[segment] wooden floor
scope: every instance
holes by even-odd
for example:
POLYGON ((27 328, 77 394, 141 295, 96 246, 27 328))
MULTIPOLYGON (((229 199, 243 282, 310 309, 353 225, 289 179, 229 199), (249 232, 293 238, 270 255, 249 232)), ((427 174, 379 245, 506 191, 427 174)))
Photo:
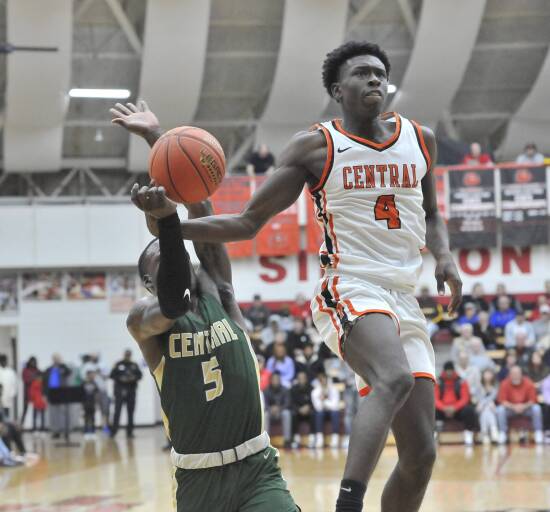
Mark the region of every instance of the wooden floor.
MULTIPOLYGON (((50 440, 34 440, 28 435, 28 448, 38 451, 43 457, 35 466, 13 469, 0 469, 0 512, 16 511, 43 512, 117 512, 128 510, 134 512, 171 511, 171 468, 167 454, 159 451, 164 439, 160 429, 138 429, 135 441, 126 442, 122 433, 116 441, 102 439, 84 444, 76 448, 56 448, 50 440)), ((466 449, 462 446, 440 446, 436 468, 422 510, 426 512, 498 511, 511 510, 550 511, 550 447, 522 447, 514 445, 510 448, 484 448, 466 449)), ((281 465, 291 491, 304 512, 332 512, 345 459, 344 451, 328 450, 318 451, 304 450, 281 453, 281 465)), ((365 510, 369 512, 380 511, 379 500, 383 485, 395 462, 396 450, 390 447, 385 450, 367 493, 365 510)))

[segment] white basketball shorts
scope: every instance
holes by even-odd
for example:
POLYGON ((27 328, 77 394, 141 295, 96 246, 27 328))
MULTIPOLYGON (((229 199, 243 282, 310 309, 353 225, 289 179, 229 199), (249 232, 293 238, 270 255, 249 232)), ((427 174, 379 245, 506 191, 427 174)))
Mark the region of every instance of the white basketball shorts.
MULTIPOLYGON (((384 288, 354 277, 326 276, 319 282, 311 306, 314 323, 322 338, 332 351, 343 359, 342 346, 345 325, 369 313, 381 313, 389 315, 396 323, 402 344, 413 376, 430 378, 435 381, 435 358, 432 344, 429 337, 425 318, 413 294, 384 288)), ((370 390, 368 383, 356 375, 356 380, 359 393, 364 397, 370 390)))

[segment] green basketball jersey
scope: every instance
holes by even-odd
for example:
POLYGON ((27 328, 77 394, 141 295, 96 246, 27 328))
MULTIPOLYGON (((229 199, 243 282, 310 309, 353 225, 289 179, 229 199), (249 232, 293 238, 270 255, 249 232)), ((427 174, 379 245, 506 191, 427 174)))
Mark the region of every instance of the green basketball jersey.
POLYGON ((177 320, 169 331, 161 335, 161 344, 163 355, 162 361, 153 373, 160 395, 164 424, 175 451, 181 454, 216 452, 236 447, 242 443, 261 434, 263 430, 263 415, 260 394, 257 361, 246 334, 227 314, 218 300, 208 293, 199 296, 198 313, 188 312, 177 320))

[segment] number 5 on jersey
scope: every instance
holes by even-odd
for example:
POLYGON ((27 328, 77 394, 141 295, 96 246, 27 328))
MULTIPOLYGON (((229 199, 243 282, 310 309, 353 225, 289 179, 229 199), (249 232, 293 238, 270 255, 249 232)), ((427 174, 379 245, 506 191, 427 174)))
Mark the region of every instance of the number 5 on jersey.
POLYGON ((387 220, 387 229, 401 229, 401 224, 400 215, 395 203, 395 194, 383 195, 379 196, 374 207, 375 217, 376 220, 387 220))
POLYGON ((224 390, 222 375, 217 359, 214 355, 209 361, 202 362, 202 367, 204 383, 206 385, 214 383, 216 387, 205 390, 206 398, 207 402, 211 401, 222 395, 224 390))

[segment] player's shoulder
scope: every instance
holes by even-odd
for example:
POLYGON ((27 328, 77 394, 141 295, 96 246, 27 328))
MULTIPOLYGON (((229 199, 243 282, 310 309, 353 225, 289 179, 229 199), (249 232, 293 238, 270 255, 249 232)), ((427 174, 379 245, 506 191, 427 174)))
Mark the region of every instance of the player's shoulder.
POLYGON ((324 158, 324 153, 326 153, 327 143, 326 138, 320 130, 316 129, 312 130, 305 130, 297 132, 292 136, 281 154, 281 164, 285 165, 302 166, 309 169, 313 160, 320 155, 324 158))
POLYGON ((145 296, 137 300, 132 306, 128 314, 127 319, 127 324, 128 328, 136 327, 142 322, 143 315, 147 308, 158 302, 157 298, 151 295, 152 296, 145 296))

